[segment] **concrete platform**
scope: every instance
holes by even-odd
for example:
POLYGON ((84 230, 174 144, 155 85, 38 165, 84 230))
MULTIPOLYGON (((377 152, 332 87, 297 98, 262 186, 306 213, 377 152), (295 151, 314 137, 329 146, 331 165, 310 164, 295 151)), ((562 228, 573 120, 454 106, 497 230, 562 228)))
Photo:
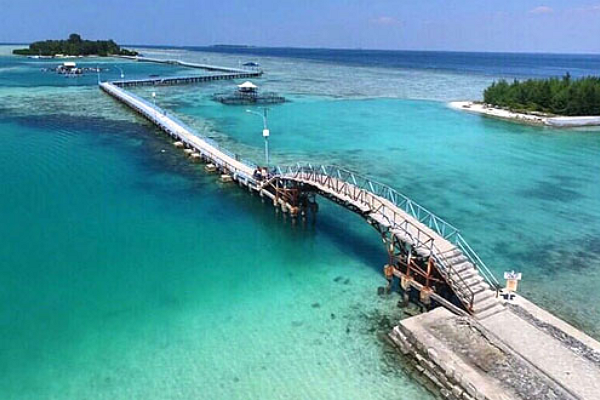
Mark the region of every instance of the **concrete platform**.
POLYGON ((539 369, 543 373, 580 399, 600 399, 600 343, 522 297, 518 296, 508 304, 508 311, 491 316, 481 321, 481 324, 499 338, 503 343, 539 369))
POLYGON ((429 312, 402 321, 390 334, 390 338, 415 365, 417 370, 435 386, 445 399, 485 399, 494 400, 517 399, 563 400, 582 399, 589 400, 600 399, 600 343, 586 335, 523 298, 519 298, 507 305, 506 311, 491 316, 481 321, 468 316, 458 316, 441 307, 429 312))

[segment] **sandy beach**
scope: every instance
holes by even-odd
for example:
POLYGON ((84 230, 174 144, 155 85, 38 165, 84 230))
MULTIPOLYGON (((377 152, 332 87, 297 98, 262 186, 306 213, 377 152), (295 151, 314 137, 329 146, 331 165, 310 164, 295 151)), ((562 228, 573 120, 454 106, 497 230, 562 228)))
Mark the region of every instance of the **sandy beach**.
POLYGON ((504 109, 492 107, 483 103, 468 101, 449 102, 449 106, 454 109, 480 114, 491 117, 498 118, 521 123, 559 127, 600 126, 600 116, 578 116, 574 117, 564 116, 547 116, 518 113, 504 109))

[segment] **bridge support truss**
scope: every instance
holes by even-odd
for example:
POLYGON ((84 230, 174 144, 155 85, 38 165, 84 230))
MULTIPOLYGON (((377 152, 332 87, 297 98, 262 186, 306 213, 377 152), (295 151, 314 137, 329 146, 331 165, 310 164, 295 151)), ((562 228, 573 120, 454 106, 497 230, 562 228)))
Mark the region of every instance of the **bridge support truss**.
POLYGON ((379 233, 388 254, 388 263, 384 267, 384 274, 389 283, 386 291, 391 290, 397 279, 399 283, 398 288, 407 300, 415 301, 425 307, 434 307, 442 301, 447 306, 461 307, 454 297, 452 289, 436 267, 434 259, 428 255, 419 254, 411 245, 400 240, 398 236, 393 233, 388 226, 382 224, 365 212, 349 202, 345 202, 337 196, 333 196, 329 193, 318 191, 311 185, 277 176, 265 182, 262 189, 269 192, 269 197, 272 197, 274 206, 280 208, 294 218, 300 217, 304 218, 310 214, 315 215, 318 209, 315 196, 319 195, 360 215, 379 233))

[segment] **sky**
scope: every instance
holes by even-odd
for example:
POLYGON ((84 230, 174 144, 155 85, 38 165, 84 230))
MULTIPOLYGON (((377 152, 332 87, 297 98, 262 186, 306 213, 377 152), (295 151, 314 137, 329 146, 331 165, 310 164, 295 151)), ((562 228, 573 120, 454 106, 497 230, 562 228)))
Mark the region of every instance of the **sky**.
POLYGON ((35 40, 64 38, 74 32, 91 39, 113 39, 120 44, 191 46, 222 44, 240 44, 260 46, 427 50, 574 53, 600 53, 600 0, 253 0, 4 0, 0 0, 0 42, 28 43, 35 40))

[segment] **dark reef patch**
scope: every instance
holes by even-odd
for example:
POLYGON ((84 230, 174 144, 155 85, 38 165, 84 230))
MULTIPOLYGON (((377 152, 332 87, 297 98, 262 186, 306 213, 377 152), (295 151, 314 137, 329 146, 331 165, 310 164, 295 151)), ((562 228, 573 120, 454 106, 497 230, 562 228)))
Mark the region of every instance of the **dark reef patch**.
POLYGON ((588 269, 593 269, 600 265, 600 235, 594 234, 589 234, 581 237, 562 242, 554 246, 540 246, 536 243, 530 243, 518 249, 514 248, 513 242, 505 241, 500 241, 494 244, 493 251, 498 255, 507 260, 512 260, 513 264, 520 265, 524 267, 537 268, 543 269, 545 275, 550 279, 566 270, 575 271, 581 273, 588 269))
POLYGON ((571 202, 584 197, 577 191, 573 189, 578 186, 572 182, 565 183, 562 178, 550 180, 538 181, 533 187, 517 191, 517 194, 529 198, 548 201, 559 202, 571 202))

